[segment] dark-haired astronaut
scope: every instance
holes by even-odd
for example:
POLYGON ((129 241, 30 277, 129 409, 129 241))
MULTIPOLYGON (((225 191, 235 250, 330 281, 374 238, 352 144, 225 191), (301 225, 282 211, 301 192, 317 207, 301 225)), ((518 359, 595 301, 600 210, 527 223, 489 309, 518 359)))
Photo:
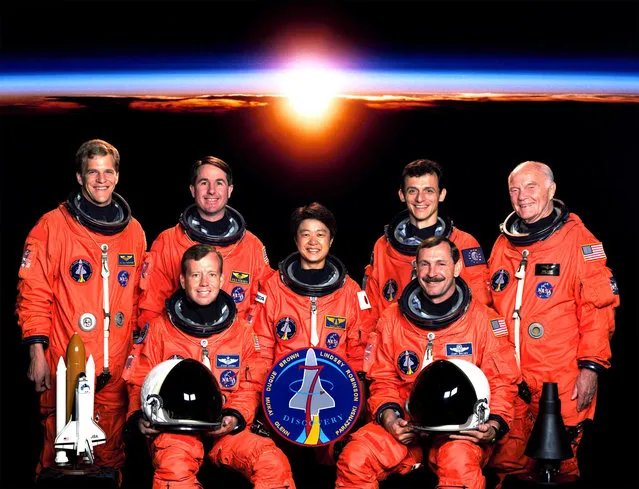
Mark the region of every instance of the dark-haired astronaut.
POLYGON ((133 344, 133 334, 137 321, 138 284, 146 245, 145 235, 138 221, 131 216, 131 211, 126 201, 114 191, 119 179, 120 154, 109 142, 95 139, 82 143, 76 154, 76 177, 81 189, 71 193, 66 201, 42 217, 28 235, 19 272, 17 312, 23 343, 29 346, 31 359, 27 375, 40 395, 40 410, 45 436, 37 473, 54 465, 56 428, 55 410, 56 396, 54 389, 56 365, 65 352, 70 338, 77 332, 83 340, 87 357, 93 355, 98 375, 94 403, 94 418, 106 435, 106 442, 95 447, 95 464, 120 482, 119 471, 124 463, 124 447, 122 433, 127 402, 126 389, 120 374, 133 344))
POLYGON ((385 309, 398 300, 405 287, 415 276, 415 253, 418 246, 423 239, 434 236, 443 236, 449 238, 461 250, 462 264, 461 276, 471 288, 474 298, 485 304, 490 305, 491 298, 488 286, 488 270, 481 246, 473 236, 455 227, 449 217, 442 213, 439 207, 446 197, 446 190, 442 185, 443 171, 439 163, 421 158, 406 165, 402 172, 399 199, 406 204, 406 209, 398 214, 385 228, 385 233, 376 241, 370 263, 365 269, 364 288, 368 294, 375 316, 379 317, 385 309))
POLYGON ((153 488, 201 488, 196 476, 204 459, 203 436, 213 436, 213 446, 206 456, 216 465, 229 467, 241 473, 259 489, 295 488, 289 462, 272 440, 255 434, 248 427, 253 421, 258 406, 266 369, 257 338, 248 322, 238 317, 235 303, 229 294, 220 289, 225 278, 222 272, 222 256, 211 245, 197 244, 187 250, 182 258, 181 289, 174 293, 167 301, 164 315, 152 321, 147 334, 141 337, 134 354, 130 358, 125 372, 130 400, 129 413, 130 423, 136 421, 141 432, 152 440, 154 473, 153 488), (141 414, 140 390, 147 375, 156 365, 172 358, 188 358, 200 361, 211 369, 225 398, 220 428, 203 434, 185 434, 161 431, 141 414))
MULTIPOLYGON (((519 164, 508 177, 510 200, 514 210, 503 223, 489 260, 491 290, 495 309, 505 316, 524 382, 515 406, 517 415, 509 441, 498 449, 492 462, 502 476, 507 473, 528 472, 533 469, 533 461, 523 455, 532 428, 544 382, 557 382, 563 420, 573 438, 573 448, 576 454, 586 420, 594 418, 598 377, 610 367, 610 340, 615 328, 614 312, 619 303, 617 284, 606 262, 606 256, 603 245, 585 226, 578 216, 569 212, 564 203, 554 198, 556 187, 552 170, 544 163, 529 161, 519 164)), ((576 456, 561 463, 560 474, 571 477, 580 476, 576 456)))
POLYGON ((138 322, 141 328, 154 317, 162 314, 166 300, 179 286, 180 264, 183 253, 192 245, 202 243, 215 246, 224 258, 224 273, 227 278, 222 288, 234 299, 240 318, 248 318, 259 288, 259 283, 274 273, 270 266, 265 246, 247 227, 243 217, 238 211, 227 204, 234 188, 232 170, 227 162, 212 156, 206 156, 192 164, 190 191, 195 203, 188 206, 180 216, 178 224, 160 233, 153 243, 146 258, 140 285, 142 290, 139 303, 140 313, 138 322))
POLYGON ((291 216, 291 229, 298 251, 290 255, 279 264, 279 274, 274 274, 264 285, 263 293, 258 296, 258 305, 254 328, 259 337, 263 355, 271 366, 278 357, 307 346, 329 349, 346 360, 353 370, 363 372, 363 352, 372 323, 369 304, 365 293, 347 274, 346 268, 340 260, 329 253, 336 231, 336 222, 332 212, 317 202, 296 209, 291 216))
POLYGON ((379 320, 370 343, 373 348, 373 362, 367 370, 367 378, 371 381, 368 407, 375 419, 356 432, 339 457, 336 487, 345 488, 372 489, 391 474, 405 474, 421 464, 424 450, 428 452, 428 462, 438 479, 438 487, 464 487, 482 489, 486 485, 481 469, 487 462, 493 447, 508 431, 513 417, 513 402, 516 395, 519 376, 512 345, 509 341, 504 320, 486 306, 471 298, 469 288, 459 276, 462 267, 458 248, 448 238, 432 237, 422 241, 417 250, 417 276, 404 290, 398 302, 388 307, 379 320), (413 426, 414 418, 405 408, 413 386, 421 370, 433 361, 459 358, 480 367, 490 386, 490 414, 487 421, 455 433, 424 437, 413 426))

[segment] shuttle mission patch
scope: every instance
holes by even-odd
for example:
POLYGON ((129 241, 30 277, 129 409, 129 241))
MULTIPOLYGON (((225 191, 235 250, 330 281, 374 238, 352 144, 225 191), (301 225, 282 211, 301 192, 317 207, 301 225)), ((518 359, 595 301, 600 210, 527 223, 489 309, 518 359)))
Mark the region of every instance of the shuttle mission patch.
POLYGON ((361 397, 360 385, 355 371, 340 357, 329 350, 319 348, 297 349, 277 360, 267 376, 263 391, 263 408, 269 423, 277 433, 292 443, 303 446, 316 446, 328 444, 340 438, 350 430, 355 422, 360 411, 361 397))

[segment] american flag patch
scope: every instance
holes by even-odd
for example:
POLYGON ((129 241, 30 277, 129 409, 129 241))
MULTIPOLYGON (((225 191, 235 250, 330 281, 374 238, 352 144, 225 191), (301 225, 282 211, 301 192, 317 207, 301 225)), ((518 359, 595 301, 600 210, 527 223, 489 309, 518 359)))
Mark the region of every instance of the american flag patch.
POLYGON ((606 255, 604 251, 602 243, 595 243, 597 244, 582 245, 581 248, 583 257, 585 261, 591 261, 601 259, 605 259, 606 255))
POLYGON ((263 258, 265 263, 268 264, 269 264, 269 258, 268 258, 265 246, 263 246, 262 249, 263 258))
POLYGON ((507 326, 505 320, 501 318, 490 320, 491 327, 494 335, 497 337, 504 336, 508 334, 507 326))
POLYGON ((253 336, 254 346, 256 351, 260 351, 260 346, 258 336, 255 334, 253 334, 253 336))

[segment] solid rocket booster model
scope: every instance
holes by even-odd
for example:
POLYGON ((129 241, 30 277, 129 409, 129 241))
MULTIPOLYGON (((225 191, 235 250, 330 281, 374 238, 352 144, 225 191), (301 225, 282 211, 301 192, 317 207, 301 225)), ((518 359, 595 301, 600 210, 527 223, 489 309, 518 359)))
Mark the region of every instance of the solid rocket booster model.
POLYGON ((55 463, 59 465, 69 465, 69 460, 66 450, 72 450, 76 454, 78 464, 83 461, 92 464, 94 460, 93 446, 106 442, 105 432, 94 422, 95 366, 92 354, 85 363, 85 349, 83 341, 78 333, 74 334, 69 341, 66 352, 66 362, 60 357, 56 371, 56 438, 54 443, 56 451, 55 463))

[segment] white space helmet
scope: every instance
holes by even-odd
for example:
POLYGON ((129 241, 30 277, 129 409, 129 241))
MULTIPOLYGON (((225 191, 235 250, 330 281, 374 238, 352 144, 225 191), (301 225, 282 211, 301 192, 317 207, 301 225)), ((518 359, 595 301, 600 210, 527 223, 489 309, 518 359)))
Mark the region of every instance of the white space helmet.
POLYGON ((425 367, 417 377, 406 405, 406 409, 413 421, 414 426, 421 430, 433 432, 455 432, 466 430, 476 429, 479 425, 487 422, 489 415, 490 389, 488 381, 482 371, 474 364, 465 360, 455 359, 435 360, 425 367))
POLYGON ((154 367, 147 376, 141 388, 141 405, 145 416, 152 424, 156 428, 172 431, 192 431, 217 429, 220 425, 220 415, 222 410, 223 398, 217 382, 211 371, 199 361, 192 359, 172 359, 163 362, 154 367))

